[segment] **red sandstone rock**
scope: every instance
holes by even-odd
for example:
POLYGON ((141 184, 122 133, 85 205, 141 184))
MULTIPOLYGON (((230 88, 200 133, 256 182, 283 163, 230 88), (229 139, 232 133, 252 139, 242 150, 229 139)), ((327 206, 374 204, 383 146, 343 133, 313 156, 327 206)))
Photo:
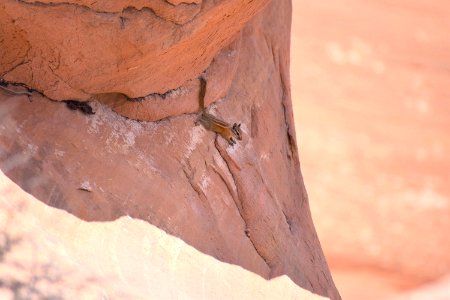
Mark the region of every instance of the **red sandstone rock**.
MULTIPOLYGON (((188 113, 195 113, 201 110, 199 98, 200 86, 200 79, 192 79, 175 89, 167 92, 163 95, 159 94, 153 94, 137 99, 131 100, 123 94, 116 93, 100 94, 93 98, 109 106, 118 113, 132 119, 150 121, 155 121, 172 116, 188 113)), ((238 65, 240 36, 239 38, 223 49, 219 53, 213 60, 211 64, 202 75, 208 83, 204 100, 204 105, 207 106, 225 97, 230 87, 238 65)))
POLYGON ((217 53, 234 39, 237 33, 247 21, 267 4, 269 0, 229 0, 217 2, 211 1, 179 1, 149 0, 133 1, 133 5, 126 1, 55 1, 26 1, 4 0, 0 5, 0 46, 2 50, 0 57, 0 76, 9 81, 23 83, 42 92, 50 98, 57 100, 77 99, 86 100, 95 94, 114 93, 121 93, 133 98, 155 93, 163 93, 179 87, 204 71, 217 53))
MULTIPOLYGON (((59 95, 84 91, 85 95, 100 94, 101 102, 91 101, 95 115, 87 115, 67 109, 64 103, 52 101, 35 92, 29 101, 26 96, 13 96, 0 93, 0 150, 0 165, 5 174, 38 199, 51 206, 62 209, 85 221, 111 221, 124 216, 144 220, 181 239, 198 250, 222 261, 238 265, 267 279, 286 275, 299 286, 332 299, 340 299, 327 267, 310 215, 308 201, 300 171, 291 105, 289 75, 289 49, 291 10, 290 0, 273 2, 236 34, 246 20, 263 5, 265 1, 222 1, 218 3, 203 0, 201 12, 185 26, 190 26, 191 31, 180 31, 180 43, 167 45, 164 38, 168 24, 143 11, 124 12, 128 19, 123 30, 147 29, 144 17, 154 21, 153 34, 160 37, 144 56, 120 52, 123 34, 109 36, 110 25, 119 26, 117 16, 111 22, 109 13, 101 16, 89 9, 69 6, 83 21, 87 14, 99 22, 83 23, 68 41, 88 48, 95 57, 77 62, 77 72, 68 86, 55 85, 50 90, 59 95), (209 105, 209 112, 225 120, 242 123, 243 139, 233 147, 216 134, 196 125, 198 104, 198 76, 202 71, 208 83, 205 102, 209 105), (108 47, 118 46, 113 58, 144 67, 134 72, 110 63, 108 54, 90 47, 98 45, 98 36, 90 36, 93 27, 108 35, 104 43, 108 47), (145 95, 150 92, 164 92, 174 88, 162 99, 151 96, 132 104, 119 97, 120 92, 132 97, 145 95), (102 103, 107 103, 122 115, 142 120, 164 119, 157 122, 141 122, 120 115, 102 103), (100 77, 84 85, 83 77, 91 78, 90 70, 100 77), (165 71, 161 74, 159 69, 151 70, 152 64, 164 64, 165 71), (98 69, 83 70, 91 63, 97 65, 98 69), (94 45, 83 42, 92 38, 94 45), (199 49, 205 50, 199 57, 199 49)), ((32 24, 37 18, 63 12, 67 5, 33 5, 33 12, 21 2, 6 1, 0 11, 12 14, 26 13, 34 17, 26 21, 32 24)), ((4 76, 8 81, 12 78, 34 74, 18 67, 4 76)), ((50 37, 43 35, 41 39, 48 39, 50 47, 59 38, 67 27, 62 26, 50 37)), ((22 65, 45 73, 46 64, 33 62, 22 65)), ((147 34, 134 42, 149 48, 147 34)), ((58 70, 73 71, 61 57, 58 70)))

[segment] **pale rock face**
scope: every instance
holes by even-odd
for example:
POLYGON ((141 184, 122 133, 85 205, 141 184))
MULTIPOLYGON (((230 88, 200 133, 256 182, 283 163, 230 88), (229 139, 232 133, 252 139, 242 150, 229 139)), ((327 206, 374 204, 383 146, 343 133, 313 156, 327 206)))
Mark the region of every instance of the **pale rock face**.
MULTIPOLYGON (((290 0, 274 1, 264 10, 265 1, 206 1, 191 3, 180 3, 169 9, 176 10, 178 5, 201 6, 200 12, 190 21, 182 25, 157 18, 146 10, 126 9, 119 15, 110 12, 102 13, 76 5, 27 4, 8 0, 0 6, 0 12, 9 18, 21 13, 31 17, 25 22, 20 18, 8 25, 14 33, 20 23, 28 31, 32 24, 50 13, 56 18, 52 25, 58 25, 58 16, 63 16, 66 8, 81 20, 79 26, 54 26, 52 36, 41 35, 42 45, 53 48, 59 39, 65 43, 77 45, 80 52, 89 51, 91 56, 83 55, 78 67, 66 61, 67 57, 78 59, 77 55, 61 56, 54 68, 66 73, 56 85, 51 76, 36 76, 38 71, 46 72, 47 51, 35 56, 40 62, 31 59, 16 67, 12 64, 3 78, 7 80, 28 78, 27 84, 49 79, 39 90, 51 91, 55 97, 34 92, 32 96, 0 94, 0 166, 4 173, 27 192, 52 207, 62 209, 84 221, 108 222, 128 216, 151 224, 202 252, 224 262, 237 265, 266 279, 288 276, 295 284, 316 294, 334 299, 340 299, 330 274, 311 219, 308 201, 300 170, 291 105, 289 75, 289 49, 291 10, 290 0), (202 71, 207 83, 205 103, 211 113, 231 123, 242 123, 243 138, 233 147, 214 133, 194 124, 199 116, 199 82, 197 77, 202 71), (91 104, 96 114, 88 115, 67 109, 64 103, 49 100, 45 95, 59 99, 78 94, 83 100, 94 95, 91 104), (126 37, 146 49, 123 50, 120 41, 126 37), (175 25, 178 39, 167 42, 166 36, 171 36, 175 25), (131 102, 121 94, 133 97, 146 96, 131 102), (111 63, 109 50, 114 52, 113 58, 122 63, 111 63), (154 38, 140 34, 149 28, 154 38), (105 36, 93 35, 93 29, 102 31, 105 36), (159 63, 165 70, 151 69, 159 63), (126 18, 121 30, 120 16, 126 18), (155 91, 164 95, 147 95, 155 91)), ((27 40, 4 29, 9 40, 19 43, 27 40)), ((100 1, 101 9, 114 11, 121 8, 107 6, 107 2, 100 1)), ((155 6, 164 1, 148 1, 155 6)), ((30 55, 26 50, 22 57, 30 55)))
POLYGON ((0 298, 5 300, 29 296, 70 299, 213 299, 219 297, 225 299, 298 299, 313 300, 328 299, 312 293, 299 287, 286 276, 283 276, 268 280, 235 265, 224 263, 210 256, 203 254, 176 237, 171 236, 151 224, 125 216, 111 222, 85 222, 61 210, 47 206, 22 190, 0 171, 0 278, 2 282, 0 289, 0 298))

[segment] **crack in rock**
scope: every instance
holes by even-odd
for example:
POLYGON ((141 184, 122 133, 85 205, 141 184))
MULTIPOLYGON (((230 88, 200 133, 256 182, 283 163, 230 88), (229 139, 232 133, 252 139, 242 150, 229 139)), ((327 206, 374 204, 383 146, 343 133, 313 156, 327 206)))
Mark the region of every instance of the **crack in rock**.
POLYGON ((187 169, 186 171, 186 168, 190 169, 189 167, 183 166, 182 169, 185 176, 193 190, 197 193, 198 196, 203 202, 207 200, 207 198, 206 196, 200 187, 197 186, 194 181, 191 174, 190 175, 187 169))
POLYGON ((217 139, 217 137, 214 144, 214 145, 219 154, 226 166, 228 171, 231 176, 234 185, 236 189, 237 197, 236 201, 235 202, 238 212, 242 219, 245 225, 245 233, 252 245, 258 255, 264 262, 267 266, 269 270, 269 274, 271 273, 272 269, 271 265, 269 262, 259 250, 251 236, 251 229, 245 217, 244 218, 245 210, 241 203, 239 203, 239 198, 240 200, 239 193, 239 189, 235 176, 231 170, 229 163, 225 157, 223 151, 218 144, 217 139))
POLYGON ((290 99, 289 94, 289 79, 286 79, 286 72, 283 65, 280 60, 279 55, 279 49, 274 47, 269 38, 265 37, 266 43, 272 54, 273 64, 278 67, 279 75, 280 79, 281 97, 281 101, 284 117, 284 122, 286 127, 288 143, 289 147, 288 148, 289 151, 287 156, 289 160, 296 160, 297 146, 296 144, 295 131, 294 127, 290 125, 292 111, 287 101, 290 99))

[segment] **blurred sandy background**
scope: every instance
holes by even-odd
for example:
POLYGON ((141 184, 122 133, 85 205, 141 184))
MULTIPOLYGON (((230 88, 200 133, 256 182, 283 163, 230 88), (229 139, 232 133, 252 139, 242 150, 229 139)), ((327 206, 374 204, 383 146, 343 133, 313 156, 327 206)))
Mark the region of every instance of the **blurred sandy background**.
POLYGON ((292 95, 302 170, 309 197, 315 224, 335 281, 344 299, 450 299, 450 157, 450 1, 402 0, 333 0, 323 1, 293 0, 293 18, 291 56, 292 95))

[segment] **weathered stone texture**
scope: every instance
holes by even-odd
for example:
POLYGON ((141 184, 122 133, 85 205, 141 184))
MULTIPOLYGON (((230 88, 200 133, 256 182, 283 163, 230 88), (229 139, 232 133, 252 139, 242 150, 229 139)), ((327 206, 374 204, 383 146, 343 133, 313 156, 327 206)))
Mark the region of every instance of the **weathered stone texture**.
POLYGON ((180 87, 184 82, 197 76, 209 65, 214 56, 234 39, 237 33, 247 21, 267 4, 269 0, 257 0, 195 1, 195 3, 169 3, 163 0, 120 1, 25 1, 5 0, 0 3, 0 32, 2 53, 0 53, 0 76, 9 81, 23 83, 38 90, 53 100, 65 100, 70 99, 87 100, 94 95, 108 93, 121 93, 133 98, 155 93, 164 93, 172 89, 180 87))
MULTIPOLYGON (((150 223, 205 253, 226 262, 238 265, 268 279, 286 274, 298 285, 320 295, 339 299, 320 246, 310 215, 308 201, 300 170, 291 105, 289 75, 289 50, 291 10, 290 0, 274 1, 256 16, 237 34, 238 29, 263 5, 263 1, 203 1, 201 12, 186 26, 194 26, 188 31, 180 31, 180 43, 167 45, 162 37, 153 48, 146 44, 145 36, 135 42, 147 48, 143 57, 120 52, 116 47, 115 58, 139 66, 138 70, 100 64, 95 72, 100 76, 79 90, 83 83, 81 73, 74 77, 70 87, 54 86, 54 93, 84 90, 86 95, 99 94, 98 101, 91 102, 96 115, 84 115, 35 92, 29 101, 26 96, 0 95, 1 126, 0 163, 2 170, 25 190, 51 206, 63 209, 86 221, 110 221, 127 215, 150 223), (198 117, 198 76, 202 71, 207 81, 206 102, 209 112, 225 120, 242 124, 243 140, 232 148, 220 137, 195 123, 198 117), (166 92, 173 89, 163 96, 151 95, 133 102, 120 97, 120 93, 138 97, 153 91, 166 92), (164 64, 166 72, 152 71, 152 64, 164 64), (139 85, 150 89, 142 93, 137 92, 139 85), (90 186, 90 193, 79 188, 90 186), (161 120, 157 122, 147 122, 134 120, 161 120), (199 57, 198 48, 204 51, 199 57)), ((118 24, 117 18, 75 6, 72 12, 76 14, 92 14, 95 23, 84 23, 64 41, 86 46, 84 39, 92 39, 99 45, 101 40, 107 48, 119 43, 125 37, 120 35, 99 40, 99 35, 89 35, 94 27, 100 32, 118 24)), ((139 11, 132 11, 122 30, 138 27, 150 30, 149 34, 158 35, 175 26, 139 11), (157 24, 150 29, 141 18, 151 18, 157 24)), ((37 73, 17 67, 3 77, 9 81, 14 74, 27 77, 37 73)), ((11 8, 26 9, 22 2, 6 1, 1 11, 11 13, 11 8)), ((101 51, 95 53, 95 64, 109 57, 101 51)), ((51 10, 67 9, 65 5, 44 6, 51 10)), ((57 70, 65 70, 68 66, 60 60, 57 70)), ((45 13, 34 6, 35 11, 29 15, 45 13)), ((36 62, 32 61, 22 65, 27 69, 36 62)), ((36 70, 45 70, 47 64, 40 64, 36 70)), ((78 63, 84 68, 89 62, 83 60, 78 63)), ((65 27, 61 27, 56 35, 63 33, 65 27)))

